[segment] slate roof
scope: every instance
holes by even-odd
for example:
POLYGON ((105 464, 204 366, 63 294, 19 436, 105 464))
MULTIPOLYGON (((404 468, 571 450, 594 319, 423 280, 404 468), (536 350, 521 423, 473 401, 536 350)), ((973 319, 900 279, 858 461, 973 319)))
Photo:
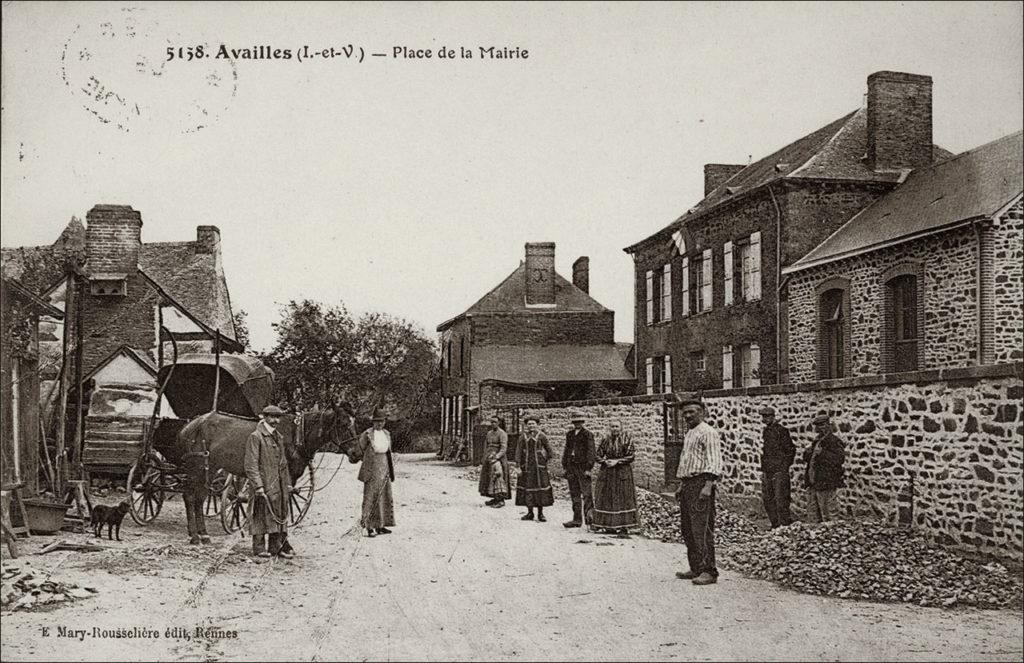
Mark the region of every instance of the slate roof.
MULTIPOLYGON (((667 234, 685 222, 703 215, 760 187, 779 180, 825 179, 890 182, 897 182, 901 176, 900 171, 873 171, 862 161, 868 147, 867 110, 866 105, 806 135, 739 171, 712 191, 696 205, 666 227, 624 250, 631 254, 642 244, 661 235, 667 234)), ((937 161, 949 158, 953 154, 937 146, 933 146, 933 157, 937 161)))
MULTIPOLYGON (((232 340, 236 339, 229 296, 225 277, 216 268, 216 255, 196 252, 196 242, 143 243, 140 251, 139 268, 190 314, 208 327, 218 329, 232 340)), ((0 260, 3 278, 18 280, 29 291, 41 295, 49 291, 65 277, 65 264, 72 259, 85 260, 85 228, 78 219, 72 219, 55 243, 49 246, 15 247, 0 249, 0 260)))
POLYGON ((940 163, 912 171, 901 185, 860 212, 805 256, 783 271, 789 273, 856 254, 972 219, 992 216, 1024 192, 1023 162, 1024 144, 1022 132, 1016 132, 940 163))
POLYGON ((631 344, 609 344, 581 346, 559 344, 543 346, 480 346, 473 349, 473 372, 482 380, 493 379, 522 384, 532 384, 566 382, 614 381, 633 381, 634 377, 625 363, 626 356, 631 348, 631 344))
POLYGON ((456 321, 467 315, 481 313, 508 313, 545 311, 546 312, 605 312, 609 310, 600 304, 587 293, 581 290, 560 275, 555 272, 555 306, 542 308, 528 307, 525 302, 525 263, 521 262, 519 266, 497 286, 461 314, 438 325, 437 331, 443 331, 456 321))

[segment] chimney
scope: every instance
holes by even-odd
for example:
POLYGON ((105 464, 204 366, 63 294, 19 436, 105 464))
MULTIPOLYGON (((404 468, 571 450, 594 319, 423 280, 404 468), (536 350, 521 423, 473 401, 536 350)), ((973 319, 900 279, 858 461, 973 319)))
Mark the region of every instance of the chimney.
POLYGON ((542 242, 538 243, 526 243, 525 248, 526 305, 546 305, 553 306, 555 302, 554 264, 555 246, 554 242, 542 242))
POLYGON ((573 264, 573 272, 572 281, 575 286, 584 292, 589 294, 589 258, 586 256, 580 256, 573 264))
POLYGON ((141 214, 128 205, 106 205, 100 204, 93 207, 86 215, 86 249, 89 274, 113 273, 133 274, 138 267, 141 244, 141 214))
POLYGON ((704 195, 707 196, 712 191, 729 179, 745 167, 744 165, 721 164, 704 164, 704 195))
POLYGON ((867 166, 876 171, 896 170, 926 166, 932 163, 933 153, 932 126, 932 80, 930 76, 888 71, 879 71, 868 76, 867 113, 868 142, 867 151, 867 166))
POLYGON ((196 252, 199 254, 212 254, 216 255, 219 251, 220 245, 220 231, 216 226, 208 225, 197 226, 197 233, 196 252))

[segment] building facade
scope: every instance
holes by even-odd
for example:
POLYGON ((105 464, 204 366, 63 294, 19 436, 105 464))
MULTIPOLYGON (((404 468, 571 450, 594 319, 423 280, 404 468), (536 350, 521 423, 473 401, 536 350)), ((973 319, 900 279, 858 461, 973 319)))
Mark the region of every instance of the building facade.
POLYGON ((501 283, 464 312, 437 327, 442 336, 442 432, 444 439, 466 441, 482 410, 503 402, 562 400, 597 390, 612 393, 632 393, 635 379, 627 364, 631 345, 614 342, 614 313, 589 296, 589 260, 584 256, 574 262, 572 283, 555 272, 555 245, 551 243, 527 243, 524 261, 501 283))
POLYGON ((748 166, 709 164, 705 167, 705 199, 670 225, 624 250, 634 258, 636 371, 647 393, 749 387, 789 380, 786 347, 788 314, 779 293, 783 267, 796 262, 864 208, 895 187, 912 168, 926 167, 951 155, 932 144, 931 107, 931 77, 895 72, 878 72, 868 77, 866 105, 748 166))

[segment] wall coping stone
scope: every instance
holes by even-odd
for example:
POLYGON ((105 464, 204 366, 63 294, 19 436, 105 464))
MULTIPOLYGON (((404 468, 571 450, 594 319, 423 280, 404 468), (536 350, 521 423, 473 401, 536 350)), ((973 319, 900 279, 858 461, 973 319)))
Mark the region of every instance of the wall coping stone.
POLYGON ((677 403, 688 397, 714 398, 738 396, 778 395, 814 391, 824 391, 917 384, 951 381, 966 381, 988 378, 1014 377, 1024 380, 1024 362, 1008 363, 937 369, 795 383, 769 385, 743 388, 710 390, 699 392, 679 392, 664 394, 629 396, 587 400, 541 403, 511 403, 498 406, 503 409, 520 408, 538 409, 609 405, 625 405, 649 403, 677 403))

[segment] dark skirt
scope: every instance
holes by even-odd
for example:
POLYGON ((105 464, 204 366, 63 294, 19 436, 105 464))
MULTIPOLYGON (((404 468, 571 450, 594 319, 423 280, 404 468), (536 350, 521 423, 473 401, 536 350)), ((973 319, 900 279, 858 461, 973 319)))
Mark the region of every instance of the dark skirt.
POLYGON ((506 458, 502 458, 500 462, 502 474, 500 480, 493 476, 492 468, 493 464, 485 460, 481 467, 479 485, 479 494, 486 497, 501 499, 511 499, 511 495, 509 479, 509 466, 506 458))
POLYGON ((528 461, 518 477, 515 499, 516 506, 537 507, 544 507, 553 505, 553 493, 547 466, 528 461))
POLYGON ((613 467, 602 467, 595 482, 594 491, 594 507, 591 522, 593 527, 614 528, 638 527, 639 525, 632 466, 627 464, 613 467))

